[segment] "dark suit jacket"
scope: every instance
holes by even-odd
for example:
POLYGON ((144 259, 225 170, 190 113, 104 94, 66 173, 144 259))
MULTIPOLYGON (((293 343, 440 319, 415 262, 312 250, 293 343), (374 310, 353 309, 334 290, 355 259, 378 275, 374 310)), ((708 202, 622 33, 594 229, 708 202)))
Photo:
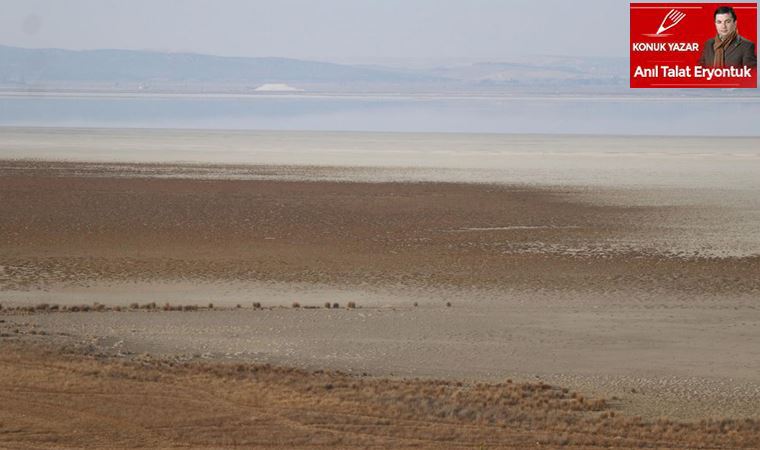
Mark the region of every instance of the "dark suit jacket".
MULTIPOLYGON (((755 68, 757 65, 757 59, 755 51, 755 44, 740 36, 737 37, 724 51, 724 58, 725 66, 730 67, 732 66, 741 67, 745 66, 755 68)), ((704 46, 703 51, 698 64, 704 67, 708 67, 713 65, 715 53, 713 46, 715 38, 707 40, 704 46)))

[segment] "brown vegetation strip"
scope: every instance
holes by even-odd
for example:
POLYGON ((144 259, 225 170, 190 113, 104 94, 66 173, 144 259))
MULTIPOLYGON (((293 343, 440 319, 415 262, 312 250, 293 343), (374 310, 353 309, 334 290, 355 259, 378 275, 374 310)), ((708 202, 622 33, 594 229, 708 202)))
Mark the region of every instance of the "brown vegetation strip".
MULTIPOLYGON (((77 312, 125 312, 142 310, 153 311, 177 311, 192 312, 217 309, 212 302, 205 306, 200 306, 192 304, 185 305, 166 303, 159 305, 155 302, 139 304, 133 303, 126 305, 106 305, 96 302, 91 305, 87 304, 64 305, 44 303, 28 306, 5 306, 0 302, 0 311, 5 315, 28 315, 35 314, 77 312)), ((326 309, 339 309, 341 304, 327 302, 322 306, 326 309)), ((265 309, 260 302, 252 302, 250 308, 255 309, 265 309)), ((351 301, 346 304, 346 309, 354 309, 358 307, 356 302, 351 301)), ((301 308, 300 303, 294 301, 292 308, 301 308)), ((303 307, 307 309, 316 309, 320 307, 311 305, 303 307)), ((244 309, 243 305, 237 304, 234 309, 244 309)), ((447 306, 451 306, 450 301, 447 306)))
POLYGON ((616 448, 758 448, 760 444, 760 424, 754 421, 704 421, 699 423, 653 422, 618 415, 604 400, 587 399, 576 393, 541 383, 464 384, 446 381, 382 379, 319 371, 313 373, 264 365, 179 362, 147 358, 135 361, 104 360, 7 343, 0 350, 0 447, 18 448, 107 447, 158 447, 189 446, 195 448, 223 447, 318 448, 324 447, 425 448, 523 448, 536 445, 573 448, 603 447, 616 448))

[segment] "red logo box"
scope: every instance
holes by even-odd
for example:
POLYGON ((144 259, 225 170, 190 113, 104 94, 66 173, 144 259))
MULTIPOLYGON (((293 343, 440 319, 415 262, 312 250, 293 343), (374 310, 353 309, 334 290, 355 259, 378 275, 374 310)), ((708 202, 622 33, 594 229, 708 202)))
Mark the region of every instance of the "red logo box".
POLYGON ((630 88, 757 88, 757 72, 756 63, 752 64, 750 54, 756 59, 757 29, 757 3, 630 3, 630 88), (726 65, 722 67, 713 65, 715 52, 712 48, 703 56, 709 41, 718 35, 714 18, 715 9, 724 6, 732 7, 737 17, 736 30, 740 37, 729 43, 728 48, 724 50, 726 65))

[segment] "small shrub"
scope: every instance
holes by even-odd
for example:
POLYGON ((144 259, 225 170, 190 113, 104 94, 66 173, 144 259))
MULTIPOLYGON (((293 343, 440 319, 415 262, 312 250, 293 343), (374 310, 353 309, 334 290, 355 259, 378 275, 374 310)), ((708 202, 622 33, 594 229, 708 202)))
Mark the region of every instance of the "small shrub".
POLYGON ((352 301, 347 303, 347 308, 352 309, 356 308, 356 303, 352 301))
POLYGON ((105 310, 105 305, 95 302, 93 305, 92 309, 95 311, 101 312, 105 310))
POLYGON ((41 303, 41 304, 36 305, 36 310, 41 311, 45 311, 49 309, 49 304, 45 303, 41 303))
POLYGON ((332 304, 332 308, 335 309, 341 308, 340 307, 339 303, 336 302, 332 304))
POLYGON ((172 309, 172 308, 171 304, 167 302, 163 307, 163 310, 166 311, 171 311, 172 309))
POLYGON ((137 303, 131 303, 129 306, 130 309, 139 309, 139 304, 137 303))
POLYGON ((253 304, 252 304, 254 309, 260 309, 262 307, 260 302, 253 302, 253 304))
POLYGON ((72 312, 78 312, 80 311, 80 307, 76 305, 72 306, 68 309, 72 312))
POLYGON ((324 306, 326 309, 330 309, 331 307, 331 303, 329 302, 325 302, 324 306))
POLYGON ((208 309, 211 310, 215 309, 214 308, 214 304, 213 303, 209 303, 208 305, 208 309))
POLYGON ((59 311, 59 305, 55 304, 53 306, 52 304, 49 308, 50 311, 59 311))
POLYGON ((450 307, 452 306, 451 302, 446 302, 446 307, 450 307))
POLYGON ((88 312, 91 311, 91 307, 88 305, 82 305, 80 308, 80 310, 84 312, 88 312))
POLYGON ((414 307, 418 307, 418 302, 414 302, 413 305, 414 307))
POLYGON ((300 308, 300 306, 301 306, 299 302, 293 302, 292 304, 292 308, 300 308))
POLYGON ((243 307, 239 304, 237 304, 236 307, 238 309, 242 308, 243 307))

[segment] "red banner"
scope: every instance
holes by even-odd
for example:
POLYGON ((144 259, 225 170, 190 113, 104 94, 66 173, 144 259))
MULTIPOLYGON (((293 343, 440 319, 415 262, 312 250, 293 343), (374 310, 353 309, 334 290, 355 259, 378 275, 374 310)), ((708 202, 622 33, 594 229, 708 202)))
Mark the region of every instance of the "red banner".
POLYGON ((756 46, 757 40, 757 3, 630 3, 630 88, 757 88, 756 46))

